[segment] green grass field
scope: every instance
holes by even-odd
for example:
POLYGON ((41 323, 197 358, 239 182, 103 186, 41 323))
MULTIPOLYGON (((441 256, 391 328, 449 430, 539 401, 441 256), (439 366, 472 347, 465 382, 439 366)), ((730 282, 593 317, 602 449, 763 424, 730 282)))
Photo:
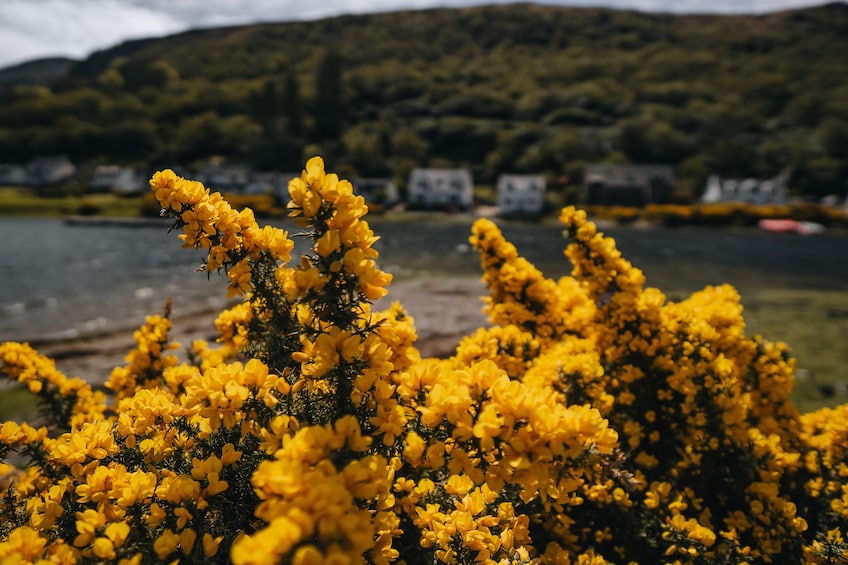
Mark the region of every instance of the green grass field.
POLYGON ((24 387, 15 383, 5 381, 0 383, 0 423, 11 420, 20 421, 30 421, 37 416, 37 399, 24 387))
POLYGON ((87 214, 94 214, 104 216, 127 217, 135 217, 140 215, 141 197, 126 198, 111 194, 89 194, 82 196, 48 197, 38 196, 27 190, 11 187, 0 187, 0 216, 13 217, 60 217, 68 215, 87 214))
POLYGON ((848 348, 845 343, 848 338, 848 293, 838 291, 785 289, 767 289, 742 295, 748 336, 759 334, 772 341, 781 341, 789 345, 797 363, 794 398, 800 409, 805 412, 824 406, 834 406, 848 402, 848 348))
MULTIPOLYGON (((729 282, 740 293, 747 336, 760 335, 769 341, 787 343, 798 363, 793 397, 801 412, 807 412, 825 406, 836 406, 848 402, 848 348, 845 343, 848 338, 848 293, 841 290, 784 286, 764 288, 760 276, 737 269, 729 282)), ((660 272, 663 276, 651 278, 649 285, 659 287, 671 301, 684 300, 696 286, 684 276, 674 277, 672 273, 660 272)))

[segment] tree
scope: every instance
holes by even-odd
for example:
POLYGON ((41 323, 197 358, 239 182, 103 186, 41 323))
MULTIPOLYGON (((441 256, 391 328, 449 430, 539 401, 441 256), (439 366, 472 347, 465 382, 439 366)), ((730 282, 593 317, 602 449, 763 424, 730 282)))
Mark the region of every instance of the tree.
POLYGON ((274 78, 270 78, 265 80, 260 90, 253 93, 250 97, 250 101, 251 111, 255 119, 264 127, 272 129, 274 124, 280 115, 281 103, 280 105, 276 84, 274 78))
POLYGON ((316 78, 316 92, 313 111, 314 119, 314 138, 320 140, 337 138, 341 134, 343 115, 342 82, 342 60, 339 54, 334 50, 328 50, 319 62, 316 78))
POLYGON ((828 118, 816 129, 816 136, 820 139, 824 149, 829 155, 837 159, 843 159, 848 158, 848 120, 844 120, 837 118, 828 118))
POLYGON ((396 131, 391 138, 391 146, 393 155, 397 157, 406 158, 421 161, 425 159, 428 149, 427 143, 420 137, 416 131, 410 128, 404 128, 396 131))
POLYGON ((843 173, 840 169, 840 164, 837 160, 827 156, 812 154, 806 154, 799 162, 793 170, 790 179, 790 187, 802 194, 819 198, 833 194, 845 196, 847 183, 843 173))
POLYGON ((283 76, 283 88, 279 89, 279 83, 275 77, 267 78, 261 89, 253 93, 250 99, 251 113, 261 128, 261 135, 256 138, 249 156, 254 165, 261 168, 288 169, 297 168, 301 160, 302 147, 303 121, 297 79, 292 68, 288 67, 283 76))
POLYGON ((346 131, 343 136, 343 140, 347 163, 361 176, 376 176, 385 174, 386 170, 384 147, 379 132, 372 131, 368 128, 358 127, 346 131))
POLYGON ((284 85, 282 97, 282 114, 285 119, 288 132, 292 135, 299 138, 303 133, 304 128, 302 104, 297 76, 292 66, 288 66, 284 75, 284 85))
POLYGON ((639 118, 623 120, 620 126, 619 143, 620 147, 634 162, 649 163, 676 163, 688 156, 691 151, 691 144, 686 135, 678 131, 666 122, 648 120, 639 118))

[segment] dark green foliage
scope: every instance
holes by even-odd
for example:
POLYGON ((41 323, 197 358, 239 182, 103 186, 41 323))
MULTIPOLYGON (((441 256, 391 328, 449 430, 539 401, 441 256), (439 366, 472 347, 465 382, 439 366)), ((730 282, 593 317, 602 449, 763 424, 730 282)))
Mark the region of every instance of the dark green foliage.
POLYGON ((317 71, 313 109, 314 123, 314 137, 319 140, 336 139, 341 133, 344 114, 342 91, 342 78, 343 62, 341 57, 336 51, 332 50, 324 54, 319 63, 317 71))
POLYGON ((848 194, 848 57, 848 5, 837 3, 814 8, 755 16, 679 16, 523 4, 338 17, 318 21, 269 24, 192 31, 160 39, 133 41, 96 53, 51 84, 6 88, 0 108, 0 149, 9 161, 24 161, 36 155, 63 152, 77 160, 182 165, 214 155, 250 162, 261 168, 291 169, 311 150, 320 146, 337 167, 357 175, 386 174, 403 184, 411 167, 443 164, 474 167, 475 179, 488 183, 504 172, 540 172, 552 179, 579 176, 577 164, 605 160, 672 164, 682 187, 694 197, 702 187, 704 174, 763 177, 789 173, 796 194, 848 194))

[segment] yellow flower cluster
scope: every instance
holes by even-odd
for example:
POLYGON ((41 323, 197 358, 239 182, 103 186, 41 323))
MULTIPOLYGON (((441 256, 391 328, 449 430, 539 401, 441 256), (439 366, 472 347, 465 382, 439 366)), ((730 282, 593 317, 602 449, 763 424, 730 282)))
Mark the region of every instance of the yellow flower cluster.
POLYGON ((258 264, 281 261, 288 263, 293 244, 285 231, 269 226, 260 228, 256 222, 252 211, 248 207, 238 213, 225 201, 219 192, 211 192, 199 182, 178 177, 171 169, 155 173, 149 184, 166 212, 176 218, 176 226, 182 227, 183 232, 180 236, 184 247, 208 249, 205 266, 206 271, 226 270, 230 281, 228 297, 244 295, 253 288, 252 275, 258 264))
POLYGON ((573 274, 552 281, 521 257, 490 220, 476 221, 470 239, 481 255, 490 324, 463 339, 449 359, 421 359, 413 320, 398 303, 379 313, 370 304, 385 295, 391 276, 379 269, 374 234, 363 218, 368 208, 349 183, 325 172, 322 159, 314 157, 290 184, 290 214, 312 246, 290 265, 291 241, 284 230, 257 226, 249 209, 237 213, 216 192, 164 170, 150 180, 165 215, 173 217, 185 246, 207 249, 206 270, 223 270, 230 282, 228 293, 244 299, 217 317, 218 345, 195 341, 180 363, 169 338, 169 316, 150 316, 135 335, 137 346, 107 380, 110 398, 58 373, 54 364, 24 344, 0 343, 0 372, 41 398, 46 418, 42 427, 8 421, 0 429, 0 563, 216 563, 255 564, 442 563, 527 564, 680 563, 836 563, 848 559, 848 409, 843 407, 800 416, 790 399, 794 363, 786 346, 746 336, 739 295, 729 286, 707 288, 678 303, 665 300, 578 209, 562 210, 573 274))
POLYGON ((37 396, 44 406, 48 407, 45 415, 48 421, 61 429, 65 429, 102 418, 105 407, 105 396, 79 378, 69 378, 57 370, 54 360, 39 355, 29 344, 7 342, 0 344, 0 369, 6 377, 25 386, 29 392, 37 396))
POLYGON ((354 195, 351 183, 346 180, 340 180, 337 174, 325 174, 323 159, 316 157, 308 161, 302 177, 293 179, 289 187, 291 199, 288 206, 297 224, 313 228, 314 249, 320 266, 306 266, 293 281, 299 294, 317 285, 320 292, 328 282, 341 294, 340 298, 351 292, 360 294, 370 300, 377 300, 386 294, 386 286, 392 279, 391 275, 378 269, 374 260, 378 254, 371 246, 378 240, 366 222, 360 219, 368 212, 362 195, 354 195))
POLYGON ((147 318, 145 324, 133 334, 138 347, 129 353, 126 358, 127 366, 113 369, 106 384, 107 388, 111 390, 117 399, 133 396, 141 388, 150 388, 156 386, 165 368, 177 365, 177 357, 173 355, 166 355, 166 350, 178 348, 179 344, 169 343, 167 337, 170 326, 170 321, 166 316, 154 315, 147 318))
POLYGON ((483 280, 489 288, 490 296, 484 297, 485 309, 492 323, 498 325, 516 325, 534 334, 539 339, 552 343, 567 334, 578 333, 587 328, 594 311, 593 305, 580 290, 573 278, 564 278, 557 282, 546 278, 536 268, 525 259, 519 256, 514 245, 505 240, 494 223, 488 220, 478 220, 473 227, 470 242, 480 253, 484 275, 483 280))
POLYGON ((286 437, 273 459, 260 464, 253 476, 252 483, 262 501, 256 508, 256 516, 268 524, 256 534, 239 538, 232 551, 233 563, 251 564, 288 562, 313 564, 345 562, 369 553, 375 562, 386 563, 398 553, 391 549, 392 529, 398 518, 391 513, 390 474, 386 460, 379 454, 362 455, 370 450, 371 438, 363 436, 356 418, 346 415, 331 425, 306 427, 286 437))

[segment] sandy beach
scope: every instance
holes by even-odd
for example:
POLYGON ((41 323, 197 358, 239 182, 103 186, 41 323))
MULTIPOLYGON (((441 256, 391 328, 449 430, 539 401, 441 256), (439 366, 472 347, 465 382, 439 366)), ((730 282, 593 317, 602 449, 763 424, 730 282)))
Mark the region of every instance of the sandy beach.
MULTIPOLYGON (((391 284, 388 295, 374 305, 375 309, 386 309, 393 301, 399 301, 413 317, 419 338, 417 345, 424 357, 451 355, 461 338, 487 323, 485 316, 481 312, 482 302, 479 298, 487 292, 479 278, 425 278, 413 280, 400 280, 391 284)), ((81 378, 95 385, 103 384, 113 368, 125 364, 124 358, 135 345, 132 329, 71 339, 31 344, 41 353, 55 360, 58 368, 68 376, 81 378)), ((172 313, 172 339, 185 347, 198 338, 213 342, 216 337, 214 320, 220 311, 211 309, 184 315, 177 311, 172 313)))

